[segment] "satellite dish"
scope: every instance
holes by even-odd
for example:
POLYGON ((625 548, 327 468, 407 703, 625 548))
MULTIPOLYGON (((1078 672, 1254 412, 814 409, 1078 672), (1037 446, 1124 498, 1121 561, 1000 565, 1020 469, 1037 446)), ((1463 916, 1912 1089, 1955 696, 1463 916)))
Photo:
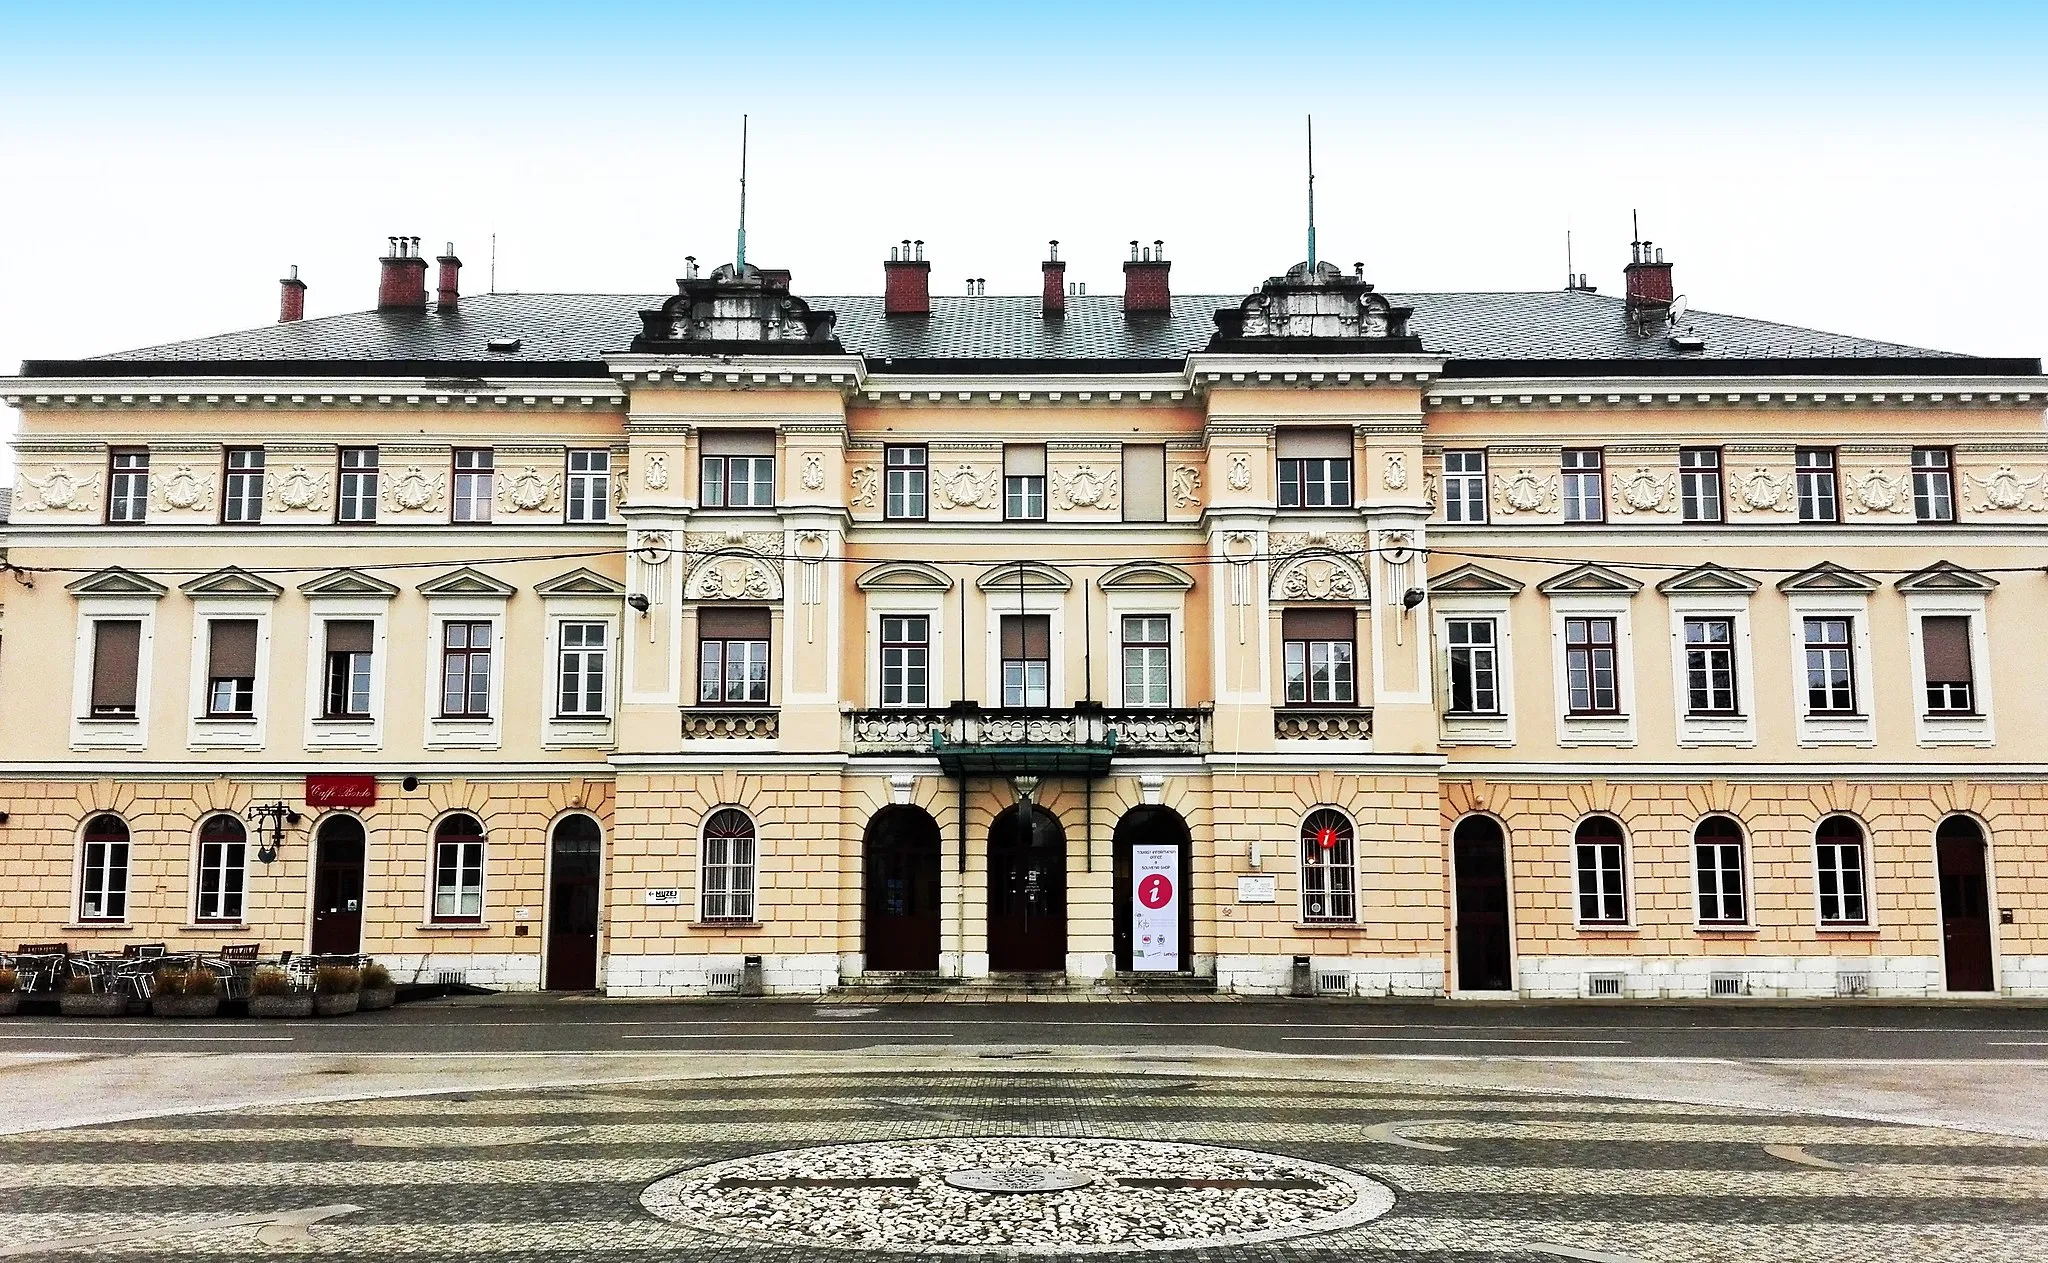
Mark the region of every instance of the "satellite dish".
POLYGON ((1680 294, 1673 302, 1668 311, 1668 319, 1671 325, 1675 327, 1685 318, 1689 311, 1689 306, 1686 296, 1680 294))

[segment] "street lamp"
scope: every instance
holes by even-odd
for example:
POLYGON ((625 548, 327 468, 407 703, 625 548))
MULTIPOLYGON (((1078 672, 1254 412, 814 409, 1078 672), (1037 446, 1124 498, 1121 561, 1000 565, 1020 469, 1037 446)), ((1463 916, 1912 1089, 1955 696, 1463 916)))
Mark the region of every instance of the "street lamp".
POLYGON ((285 825, 298 825, 302 818, 298 812, 282 801, 253 806, 247 809, 247 818, 257 826, 258 842, 257 858, 265 865, 276 859, 283 842, 285 825), (270 830, 268 838, 263 837, 266 824, 270 830))

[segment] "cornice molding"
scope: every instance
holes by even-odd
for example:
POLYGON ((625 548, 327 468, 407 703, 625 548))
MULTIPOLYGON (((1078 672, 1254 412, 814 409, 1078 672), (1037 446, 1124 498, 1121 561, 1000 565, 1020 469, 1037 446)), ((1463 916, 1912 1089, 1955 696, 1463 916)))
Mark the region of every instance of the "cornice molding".
POLYGON ((1677 385, 1669 378, 1592 378, 1448 380, 1439 382, 1424 394, 1424 406, 1435 409, 1506 408, 1554 409, 1672 407, 2022 407, 2048 404, 2048 378, 1826 377, 1719 378, 1677 385))
POLYGON ((91 378, 0 378, 0 400, 13 407, 96 409, 111 408, 275 408, 298 409, 351 408, 615 408, 624 405, 627 396, 614 381, 599 379, 522 379, 502 381, 411 378, 274 378, 252 375, 246 378, 91 378))

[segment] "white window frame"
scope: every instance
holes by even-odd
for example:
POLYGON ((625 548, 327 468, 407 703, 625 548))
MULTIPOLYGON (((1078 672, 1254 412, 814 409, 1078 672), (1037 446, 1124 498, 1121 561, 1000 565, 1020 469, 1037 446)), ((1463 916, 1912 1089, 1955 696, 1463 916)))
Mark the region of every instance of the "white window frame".
POLYGON ((387 625, 390 598, 378 596, 327 596, 308 594, 307 680, 303 742, 308 750, 344 749, 377 750, 383 747, 388 652, 387 625), (364 717, 330 718, 324 716, 326 680, 326 623, 331 622, 369 622, 372 626, 370 713, 364 717))
POLYGON ((381 491, 382 462, 380 449, 376 445, 352 444, 338 447, 336 458, 336 487, 335 524, 349 526, 368 526, 377 524, 381 491), (348 454, 356 451, 369 451, 376 463, 366 467, 360 466, 352 467, 345 464, 348 454), (343 508, 352 501, 359 506, 367 501, 368 516, 346 516, 343 508), (348 495, 350 480, 355 479, 358 490, 366 477, 370 486, 369 495, 348 495))
POLYGON ((1803 593, 1788 592, 1790 671, 1797 740, 1802 747, 1837 746, 1871 747, 1876 745, 1877 699, 1870 641, 1870 605, 1867 593, 1851 592, 1803 593), (1850 620, 1852 668, 1860 714, 1847 715, 1811 710, 1807 700, 1805 622, 1811 618, 1850 620))
POLYGON ((546 750, 608 748, 614 743, 623 677, 624 640, 622 596, 591 593, 566 593, 542 596, 545 631, 545 665, 539 691, 542 747, 546 750), (596 623, 605 626, 604 641, 606 654, 604 714, 564 716, 558 713, 559 674, 562 650, 562 627, 566 623, 596 623))
POLYGON ((504 693, 508 661, 506 655, 507 597, 481 594, 429 595, 425 642, 422 708, 426 749, 499 750, 503 745, 504 693), (442 661, 446 623, 487 621, 492 628, 489 716, 442 717, 442 661))
POLYGON ((1757 927, 1754 898, 1754 868, 1750 832, 1739 818, 1727 811, 1710 811, 1694 821, 1688 837, 1689 854, 1692 877, 1692 913, 1695 931, 1710 933, 1738 933, 1754 931, 1757 927), (1703 887, 1698 859, 1699 829, 1709 818, 1729 819, 1736 826, 1741 883, 1740 894, 1743 917, 1736 921, 1709 921, 1700 916, 1703 887))
POLYGON ((1726 470, 1725 452, 1721 447, 1693 445, 1680 448, 1678 455, 1678 480, 1681 522, 1688 525, 1715 525, 1725 523, 1728 509, 1725 478, 1726 470), (1689 479, 1696 486, 1703 481, 1712 486, 1714 515, 1710 517, 1687 515, 1686 506, 1688 499, 1697 502, 1704 497, 1687 495, 1686 488, 1689 479), (1711 468, 1684 465, 1686 456, 1693 453, 1712 453, 1715 463, 1711 468))
MULTIPOLYGON (((194 826, 191 859, 191 904, 188 910, 191 925, 211 929, 238 927, 247 923, 250 900, 249 878, 251 853, 259 846, 254 831, 247 822, 230 812, 208 812, 194 826), (233 819, 243 827, 241 903, 240 915, 230 918, 205 916, 202 906, 206 897, 205 826, 215 818, 233 819)), ((220 870, 224 874, 227 870, 224 864, 220 870)))
POLYGON ((143 750, 148 742, 152 678, 154 617, 158 596, 84 596, 79 599, 74 648, 74 678, 69 745, 75 750, 116 749, 143 750), (95 624, 100 621, 134 621, 139 623, 136 693, 136 713, 131 717, 91 717, 95 624))
POLYGON ((1796 449, 1794 455, 1794 511, 1798 521, 1805 525, 1832 525, 1842 523, 1843 502, 1842 498, 1843 486, 1839 451, 1831 447, 1802 447, 1796 449), (1819 491, 1824 475, 1827 492, 1826 501, 1830 511, 1830 516, 1808 516, 1809 501, 1817 511, 1823 501, 1819 491), (1824 455, 1827 461, 1825 465, 1804 465, 1800 460, 1807 454, 1824 455), (1810 484, 1813 489, 1812 494, 1807 493, 1810 484))
POLYGON ((136 869, 136 831, 133 821, 117 812, 108 810, 93 810, 85 813, 74 834, 72 858, 73 887, 66 922, 83 928, 128 926, 133 923, 136 869), (85 850, 88 825, 100 816, 112 816, 121 822, 126 832, 122 887, 123 907, 119 917, 85 916, 83 907, 86 885, 87 859, 85 850))
MULTIPOLYGON (((700 821, 698 831, 697 872, 697 923, 706 927, 755 925, 761 923, 761 864, 763 845, 762 831, 757 815, 728 802, 711 807, 700 821), (747 907, 745 916, 725 914, 711 916, 707 907, 709 890, 706 875, 711 867, 707 826, 715 815, 727 810, 736 811, 747 819, 750 825, 752 853, 745 867, 747 871, 747 907)), ((729 854, 718 866, 729 873, 740 866, 729 854)), ((728 884, 721 889, 729 897, 736 887, 728 884)))
POLYGON ((450 454, 450 523, 457 525, 488 525, 493 521, 496 484, 495 450, 489 447, 455 447, 450 454), (489 465, 479 468, 464 468, 460 463, 463 457, 480 454, 489 460, 489 465), (466 501, 471 511, 471 516, 461 516, 461 508, 466 501), (480 496, 475 493, 480 484, 483 490, 480 496), (468 495, 462 494, 467 479, 468 495))
POLYGON ((930 709, 935 673, 939 667, 933 651, 934 626, 930 614, 884 612, 875 614, 876 662, 880 707, 886 709, 917 710, 930 709), (914 668, 907 661, 893 668, 901 677, 897 682, 902 696, 892 701, 889 696, 892 668, 888 655, 893 647, 902 647, 907 654, 912 646, 921 646, 924 659, 914 668), (911 621, 925 622, 922 640, 889 639, 887 623, 894 622, 906 624, 911 621), (922 674, 917 683, 921 695, 913 700, 909 695, 912 685, 911 674, 913 668, 922 674))
POLYGON ((1924 524, 1953 524, 1959 520, 1954 449, 1946 446, 1915 446, 1909 455, 1910 479, 1915 521, 1924 524), (1947 508, 1946 516, 1925 516, 1920 512, 1923 502, 1932 502, 1932 495, 1922 493, 1922 486, 1931 484, 1937 476, 1943 484, 1941 500, 1947 508), (1942 457, 1943 463, 1937 466, 1924 466, 1920 464, 1921 453, 1935 453, 1942 457))
MULTIPOLYGON (((1571 848, 1570 867, 1573 880, 1571 893, 1573 922, 1576 929, 1587 932, 1626 932, 1637 930, 1637 900, 1633 885, 1635 872, 1631 831, 1625 821, 1611 814, 1596 812, 1580 818, 1573 823, 1568 842, 1571 848), (1578 857, 1579 831, 1587 821, 1595 818, 1606 819, 1615 825, 1620 834, 1619 849, 1619 877, 1623 916, 1619 921, 1584 919, 1578 857)), ((1604 889, 1595 893, 1603 897, 1607 893, 1604 889)))
POLYGON ((1488 453, 1485 448, 1461 449, 1445 449, 1441 460, 1439 495, 1444 522, 1465 525, 1487 524, 1490 519, 1490 504, 1488 492, 1488 453), (1452 458, 1474 458, 1478 459, 1476 470, 1462 469, 1455 471, 1451 468, 1452 458), (1461 511, 1476 504, 1476 516, 1460 516, 1452 511, 1452 505, 1459 505, 1461 511), (1453 494, 1456 489, 1471 490, 1476 487, 1476 497, 1453 494))
POLYGON ((1606 523, 1609 517, 1607 501, 1608 491, 1605 449, 1597 447, 1568 447, 1560 451, 1560 504, 1564 523, 1572 525, 1598 525, 1606 523), (1591 454, 1597 462, 1590 466, 1570 465, 1566 463, 1569 458, 1591 454), (1596 494, 1589 499, 1579 493, 1589 477, 1596 494), (1585 515, 1589 507, 1592 515, 1585 515))
POLYGON ((226 447, 223 454, 221 522, 226 525, 260 525, 263 520, 265 490, 267 479, 267 452, 262 446, 237 445, 226 447), (257 462, 253 467, 237 468, 234 464, 235 457, 253 452, 257 462), (232 516, 239 508, 246 516, 232 516), (252 482, 254 495, 249 494, 252 482))
POLYGON ((1671 643, 1672 698, 1677 744, 1683 748, 1719 746, 1748 748, 1756 745, 1760 692, 1755 671, 1749 597, 1745 594, 1714 595, 1668 590, 1671 643), (1691 714, 1685 624, 1690 619, 1719 619, 1731 622, 1731 656, 1735 672, 1736 714, 1691 714))
POLYGON ((885 445, 883 467, 883 517, 889 521, 923 521, 928 520, 931 500, 930 453, 927 445, 919 443, 893 443, 885 445), (899 453, 915 453, 915 463, 897 463, 893 458, 899 453))
POLYGON ((189 673, 188 747, 194 750, 229 749, 260 750, 266 742, 269 711, 272 598, 238 598, 194 596, 191 665, 189 673), (211 637, 210 624, 215 621, 255 621, 257 634, 253 710, 248 716, 209 716, 208 697, 211 637))
POLYGON ((1006 616, 1025 615, 1048 615, 1049 619, 1048 707, 1059 708, 1070 704, 1065 668, 1066 659, 1063 614, 1065 591, 1026 588, 1021 605, 1015 590, 992 589, 983 593, 986 626, 984 696, 995 700, 998 706, 1003 695, 1002 682, 1001 620, 1006 616))
POLYGON ((148 498, 155 472, 153 454, 148 447, 124 446, 111 447, 108 456, 107 500, 105 521, 110 525, 143 525, 149 521, 148 498), (116 459, 138 454, 144 458, 140 468, 119 468, 114 463, 116 459), (118 503, 124 510, 123 516, 115 517, 115 508, 118 503), (140 493, 135 492, 136 478, 140 478, 140 493), (117 488, 125 487, 127 494, 117 494, 117 488), (137 510, 130 515, 125 511, 131 507, 137 510))
POLYGON ((1988 602, 1984 592, 1954 591, 1909 591, 1904 594, 1907 616, 1915 739, 1920 747, 1961 746, 1990 747, 1996 742, 1991 674, 1992 661, 1988 647, 1988 602), (1926 705, 1926 668, 1924 652, 1923 619, 1942 616, 1969 618, 1972 685, 1976 714, 1929 714, 1926 705))
POLYGON ((1808 871, 1811 882, 1816 931, 1829 934, 1854 934, 1873 933, 1880 929, 1874 886, 1873 837, 1868 822, 1850 812, 1828 811, 1815 820, 1809 830, 1809 860, 1808 871), (1862 872, 1862 894, 1865 916, 1861 921, 1829 921, 1823 915, 1820 875, 1820 827, 1827 820, 1839 816, 1846 817, 1855 823, 1859 830, 1862 872))
POLYGON ((427 832, 428 851, 425 878, 425 904, 423 921, 426 928, 471 928, 487 926, 489 918, 490 870, 491 855, 490 826, 476 811, 463 808, 445 812, 435 818, 427 832), (442 888, 439 883, 441 847, 445 845, 459 846, 475 845, 478 851, 475 892, 478 912, 473 916, 461 914, 461 899, 470 888, 462 884, 461 873, 468 866, 461 864, 459 855, 455 892, 457 912, 444 916, 438 912, 442 888), (455 815, 466 815, 477 821, 481 830, 481 838, 467 841, 444 842, 440 836, 442 825, 455 815))
MULTIPOLYGON (((1359 926, 1363 908, 1363 892, 1360 882, 1360 841, 1356 818, 1349 812, 1330 804, 1324 803, 1310 807, 1296 824, 1293 837, 1298 881, 1298 913, 1302 926, 1359 926), (1349 828, 1350 854, 1346 867, 1351 875, 1351 910, 1348 916, 1321 915, 1312 917, 1307 907, 1308 899, 1309 848, 1313 845, 1307 834, 1307 825, 1310 818, 1324 811, 1329 811, 1343 818, 1349 828)), ((1325 866, 1325 872, 1334 871, 1335 866, 1325 866)))
POLYGON ((571 447, 565 453, 565 477, 563 502, 564 522, 572 524, 601 524, 610 521, 613 470, 612 465, 613 454, 609 448, 583 448, 571 447), (588 461, 593 457, 604 462, 601 469, 577 469, 578 458, 588 461), (579 502, 584 508, 583 516, 576 513, 579 502), (589 511, 593 505, 597 511, 593 514, 589 511))
POLYGON ((865 589, 864 701, 867 709, 882 709, 881 670, 881 617, 925 617, 928 628, 927 702, 924 707, 907 707, 902 709, 938 709, 951 703, 950 691, 958 666, 946 654, 950 633, 943 617, 945 591, 939 588, 878 586, 865 589))
POLYGON ((1516 743, 1516 720, 1512 604, 1511 593, 1464 593, 1452 588, 1431 590, 1429 602, 1434 624, 1437 669, 1443 682, 1438 706, 1439 740, 1444 745, 1511 747, 1516 743), (1495 684, 1499 710, 1493 714, 1450 714, 1450 665, 1448 624, 1454 620, 1490 619, 1494 624, 1496 676, 1495 684))
POLYGON ((700 495, 706 509, 766 509, 776 507, 776 456, 772 453, 739 452, 735 453, 715 453, 700 456, 700 495), (745 504, 733 504, 732 461, 767 462, 766 502, 755 502, 752 498, 755 481, 753 464, 748 465, 749 477, 746 481, 749 499, 745 504), (714 479, 709 476, 713 460, 718 462, 718 477, 714 479), (714 485, 719 491, 715 503, 709 492, 714 485))
MULTIPOLYGON (((1120 706, 1138 708, 1167 708, 1174 705, 1175 687, 1174 625, 1171 616, 1162 612, 1151 613, 1128 611, 1116 616, 1118 651, 1114 658, 1117 684, 1116 692, 1120 706), (1163 696, 1156 700, 1149 698, 1133 698, 1129 695, 1130 655, 1135 651, 1141 655, 1140 663, 1149 663, 1153 654, 1163 655, 1164 680, 1163 696), (1133 621, 1161 623, 1164 634, 1161 640, 1131 642, 1128 624, 1133 621)), ((1148 677, 1144 684, 1149 685, 1150 669, 1147 665, 1142 673, 1148 677)))
MULTIPOLYGON (((1131 707, 1137 705, 1124 697, 1122 658, 1122 622, 1125 617, 1165 617, 1168 621, 1168 660, 1169 682, 1167 708, 1188 706, 1186 639, 1185 590, 1175 587, 1110 587, 1104 589, 1105 626, 1100 643, 1105 661, 1114 664, 1106 693, 1116 707, 1131 707)), ((1056 628, 1054 657, 1058 657, 1056 628)))
POLYGON ((1631 618, 1632 593, 1572 593, 1547 593, 1551 608, 1553 704, 1557 723, 1557 743, 1565 747, 1596 746, 1633 747, 1637 742, 1638 709, 1635 681, 1634 640, 1631 618), (1569 713, 1569 688, 1564 624, 1568 618, 1612 618, 1615 626, 1617 703, 1621 713, 1612 715, 1577 715, 1569 713))

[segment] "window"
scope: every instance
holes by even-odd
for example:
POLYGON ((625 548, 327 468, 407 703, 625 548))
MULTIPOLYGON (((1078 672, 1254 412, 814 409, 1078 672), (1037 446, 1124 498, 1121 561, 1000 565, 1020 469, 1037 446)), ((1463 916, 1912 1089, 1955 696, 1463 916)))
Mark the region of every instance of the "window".
POLYGON ((130 840, 128 828, 120 818, 110 814, 101 814, 89 820, 83 835, 79 915, 80 921, 119 921, 125 919, 127 909, 130 840))
POLYGON ((143 450, 115 449, 110 456, 110 476, 107 519, 108 523, 141 523, 146 521, 149 474, 149 453, 143 450))
POLYGON ((1277 435, 1278 482, 1277 493, 1280 508, 1342 508, 1352 506, 1352 471, 1353 437, 1349 430, 1282 430, 1277 435))
POLYGON ((885 493, 884 514, 886 518, 898 520, 921 520, 927 516, 928 453, 924 445, 888 446, 885 450, 885 493))
POLYGON ((1816 832, 1816 874, 1820 921, 1823 926, 1863 926, 1869 922, 1863 831, 1852 818, 1837 815, 1823 819, 1816 832))
POLYGON ((1121 451, 1122 499, 1122 520, 1128 522, 1164 522, 1166 518, 1166 447, 1155 444, 1124 444, 1121 451))
POLYGON ((1566 449, 1561 455, 1564 520, 1575 523, 1597 523, 1605 520, 1605 506, 1603 453, 1600 449, 1566 449))
POLYGON ((452 621, 444 624, 442 718, 488 718, 490 708, 493 625, 487 621, 452 621))
POLYGON ((1616 620, 1610 616, 1565 619, 1565 647, 1567 682, 1567 711, 1573 715, 1616 715, 1621 712, 1616 651, 1616 620))
POLYGON ((1163 707, 1171 704, 1170 672, 1169 619, 1165 614, 1122 617, 1122 704, 1127 707, 1163 707))
POLYGON ((1004 449, 1004 516, 1007 521, 1043 521, 1046 515, 1046 454, 1043 445, 1006 445, 1004 449))
POLYGON ((1496 629, 1493 618, 1480 619, 1451 619, 1446 621, 1451 689, 1450 712, 1463 714, 1499 714, 1496 629))
POLYGON ((602 522, 609 517, 611 488, 610 453, 604 450, 585 449, 568 451, 567 457, 566 520, 571 523, 602 522))
POLYGON ((1447 451, 1443 455, 1442 492, 1446 522, 1485 523, 1487 519, 1486 452, 1477 450, 1447 451))
POLYGON ((1836 456, 1832 449, 1799 449, 1795 456, 1797 502, 1799 521, 1811 523, 1833 523, 1839 521, 1836 475, 1836 456))
POLYGON ((1972 664, 1971 623, 1968 616, 1928 616, 1921 619, 1921 633, 1926 689, 1926 709, 1928 714, 1968 715, 1975 712, 1972 664))
POLYGON ((923 707, 928 705, 928 675, 930 644, 929 619, 925 616, 885 616, 880 621, 881 645, 881 704, 885 707, 923 707))
POLYGON ((1683 621, 1689 714, 1733 715, 1739 712, 1736 676, 1733 620, 1726 618, 1688 618, 1683 621))
POLYGON ((240 922, 243 916, 246 869, 246 833, 242 822, 233 816, 215 815, 206 820, 200 829, 196 897, 194 915, 198 922, 240 922))
POLYGON ((253 715, 257 649, 257 622, 250 619, 214 619, 207 622, 209 636, 207 714, 211 718, 245 718, 253 715))
POLYGON ((1718 448, 1686 448, 1679 451, 1681 515, 1683 521, 1691 523, 1718 523, 1723 521, 1722 492, 1722 455, 1718 448))
POLYGON ((1805 618, 1803 622, 1808 711, 1818 713, 1852 714, 1856 712, 1856 695, 1853 669, 1851 620, 1844 618, 1805 618))
POLYGON ((562 622, 559 627, 557 704, 559 717, 601 718, 607 713, 606 702, 608 670, 608 626, 602 622, 562 622))
POLYGON ((222 521, 228 523, 257 523, 261 521, 264 492, 265 453, 262 448, 228 448, 225 454, 225 486, 222 510, 222 521))
POLYGON ((772 431, 719 430, 705 432, 701 440, 701 499, 704 506, 741 508, 773 506, 774 501, 774 435, 772 431))
POLYGON ((373 656, 373 623, 351 620, 326 622, 326 663, 323 717, 337 719, 367 718, 370 714, 373 656))
POLYGON ((1282 616, 1284 703, 1288 705, 1351 705, 1355 703, 1354 666, 1355 612, 1349 608, 1324 610, 1287 609, 1282 616))
POLYGON ((95 718, 133 718, 137 715, 141 628, 140 620, 96 620, 93 624, 93 658, 89 714, 95 718))
POLYGON ((1744 925, 1747 919, 1743 835, 1735 821, 1725 816, 1710 816, 1701 821, 1695 831, 1695 854, 1698 920, 1701 925, 1744 925))
POLYGON ((1002 703, 1005 708, 1049 707, 1050 621, 1049 615, 1006 615, 1001 618, 999 628, 1001 664, 1002 703))
POLYGON ((1341 812, 1331 808, 1317 808, 1306 815, 1300 833, 1302 876, 1302 913, 1304 922, 1355 922, 1357 913, 1355 838, 1352 822, 1341 812))
POLYGON ((494 455, 489 449, 459 449, 454 452, 454 491, 452 521, 459 523, 490 523, 492 510, 494 455))
POLYGON ((379 491, 379 452, 373 447, 341 448, 339 455, 339 494, 337 502, 337 521, 343 523, 367 524, 376 522, 379 491))
POLYGON ((699 702, 712 705, 766 705, 770 702, 769 651, 772 623, 769 611, 701 608, 698 617, 700 655, 699 702))
POLYGON ((1619 925, 1627 923, 1628 913, 1624 881, 1624 838, 1620 825, 1611 818, 1596 816, 1582 821, 1576 832, 1576 883, 1579 922, 1583 925, 1619 925))
POLYGON ((720 808, 707 818, 703 832, 701 918, 705 921, 752 922, 755 918, 755 874, 756 832, 751 818, 736 808, 720 808))
POLYGON ((1911 455, 1914 509, 1917 522, 1946 523, 1955 521, 1953 490, 1952 452, 1945 448, 1915 448, 1911 455))
POLYGON ((482 826, 474 816, 459 812, 444 819, 435 830, 432 920, 439 922, 479 922, 482 918, 484 851, 485 839, 482 826))

